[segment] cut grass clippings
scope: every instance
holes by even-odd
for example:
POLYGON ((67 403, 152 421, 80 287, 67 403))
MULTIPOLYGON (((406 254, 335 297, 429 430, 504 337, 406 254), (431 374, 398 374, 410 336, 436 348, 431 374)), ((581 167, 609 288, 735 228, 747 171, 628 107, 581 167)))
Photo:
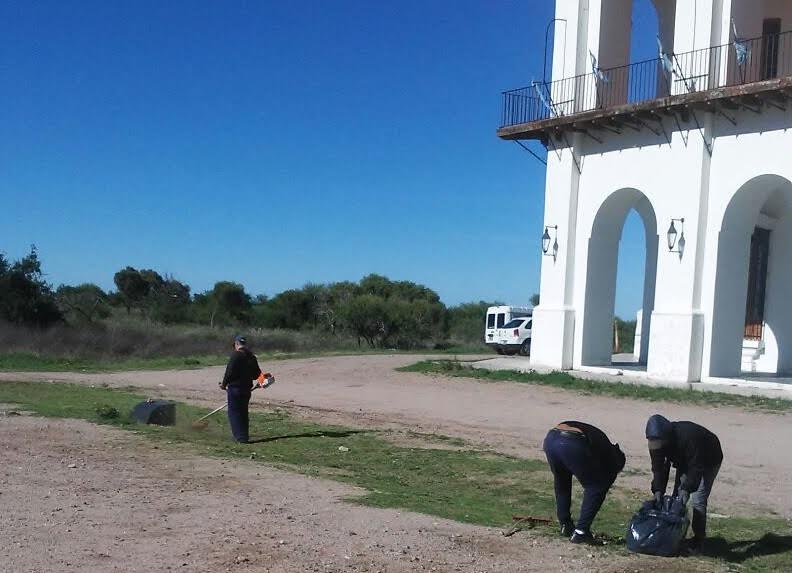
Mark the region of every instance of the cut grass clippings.
MULTIPOLYGON (((170 428, 135 424, 128 415, 143 396, 113 389, 56 383, 0 382, 0 403, 12 403, 41 416, 78 419, 135 432, 153 440, 171 443, 199 454, 232 459, 252 459, 295 472, 352 484, 367 492, 351 501, 371 506, 407 510, 487 526, 506 526, 513 514, 553 517, 554 509, 552 477, 544 461, 522 459, 486 451, 434 449, 430 443, 434 436, 426 436, 427 447, 400 446, 387 439, 385 433, 308 423, 280 411, 251 414, 251 434, 254 444, 238 445, 231 441, 224 415, 210 418, 206 430, 193 430, 189 423, 209 410, 177 402, 177 425, 170 428), (121 415, 107 416, 113 409, 121 415)), ((709 558, 752 573, 792 570, 792 527, 787 520, 769 517, 731 517, 711 520, 709 558)), ((641 500, 637 492, 620 487, 617 480, 595 522, 595 530, 613 546, 621 546, 628 519, 641 500)), ((540 527, 537 531, 555 536, 555 527, 540 527)), ((574 493, 575 503, 580 502, 580 490, 574 493)))
POLYGON ((569 373, 557 371, 545 374, 533 371, 525 372, 506 370, 497 370, 475 369, 468 363, 455 360, 429 360, 396 369, 403 372, 416 372, 433 375, 470 378, 489 381, 506 381, 559 388, 584 394, 608 396, 648 401, 661 401, 696 404, 711 406, 730 406, 776 413, 785 413, 792 412, 792 400, 754 396, 746 396, 715 392, 653 386, 577 378, 569 373))

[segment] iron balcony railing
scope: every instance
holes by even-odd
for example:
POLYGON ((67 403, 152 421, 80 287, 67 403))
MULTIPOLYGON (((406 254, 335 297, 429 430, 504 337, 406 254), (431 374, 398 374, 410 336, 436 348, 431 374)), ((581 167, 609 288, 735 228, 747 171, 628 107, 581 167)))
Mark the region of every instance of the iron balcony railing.
POLYGON ((678 54, 665 54, 661 57, 618 67, 594 70, 590 73, 547 83, 535 82, 530 86, 504 92, 501 128, 632 103, 639 103, 664 97, 745 84, 792 75, 792 30, 678 54))

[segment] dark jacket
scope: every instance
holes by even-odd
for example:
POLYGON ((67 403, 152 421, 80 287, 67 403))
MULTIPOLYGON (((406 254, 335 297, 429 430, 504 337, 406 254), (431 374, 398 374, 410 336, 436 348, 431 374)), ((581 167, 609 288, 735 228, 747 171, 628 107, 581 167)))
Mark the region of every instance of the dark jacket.
POLYGON ((223 379, 223 386, 237 386, 248 389, 252 388, 252 382, 261 374, 261 370, 256 359, 255 355, 246 348, 242 348, 231 353, 223 379))
POLYGON ((602 463, 604 469, 613 479, 622 470, 625 464, 625 455, 620 449, 618 444, 612 444, 606 434, 598 428, 589 424, 577 421, 566 421, 561 423, 563 424, 580 429, 583 433, 594 457, 602 463))
POLYGON ((704 471, 717 467, 722 463, 723 455, 718 436, 700 425, 687 421, 670 422, 660 415, 651 417, 647 426, 647 438, 663 439, 664 444, 661 449, 650 450, 651 466, 653 475, 652 492, 666 491, 671 466, 676 467, 676 486, 690 493, 698 489, 704 471))

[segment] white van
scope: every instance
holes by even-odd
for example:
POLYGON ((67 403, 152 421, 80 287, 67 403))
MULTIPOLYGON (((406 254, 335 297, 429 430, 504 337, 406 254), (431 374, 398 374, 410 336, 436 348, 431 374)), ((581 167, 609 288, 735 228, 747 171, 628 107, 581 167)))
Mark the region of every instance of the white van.
POLYGON ((497 351, 499 346, 498 331, 515 318, 526 317, 532 317, 533 309, 529 307, 511 306, 492 306, 487 309, 485 326, 484 343, 494 346, 497 351))

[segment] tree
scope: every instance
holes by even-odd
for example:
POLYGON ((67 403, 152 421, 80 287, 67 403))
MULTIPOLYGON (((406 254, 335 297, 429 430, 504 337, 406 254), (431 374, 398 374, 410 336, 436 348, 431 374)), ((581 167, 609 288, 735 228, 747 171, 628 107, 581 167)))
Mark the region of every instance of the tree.
POLYGON ((64 315, 78 321, 92 322, 96 318, 106 318, 111 314, 107 303, 106 295, 102 289, 91 282, 75 286, 62 285, 55 293, 58 305, 64 315))
POLYGON ((206 295, 211 309, 210 320, 210 326, 214 326, 216 322, 220 321, 229 324, 233 322, 247 323, 250 319, 250 312, 252 305, 250 296, 245 292, 244 288, 241 284, 227 281, 220 281, 215 284, 212 290, 206 295))
POLYGON ((341 309, 360 292, 358 285, 349 281, 343 281, 330 284, 327 290, 328 297, 326 306, 323 310, 322 315, 323 322, 328 330, 335 335, 338 328, 343 328, 343 322, 341 309))
POLYGON ((128 266, 114 274, 114 282, 128 313, 130 313, 132 306, 140 305, 148 293, 150 288, 150 283, 143 277, 139 271, 132 267, 128 266))
POLYGON ((474 302, 464 303, 448 309, 448 327, 449 337, 454 341, 466 343, 478 343, 483 341, 484 330, 487 308, 491 306, 497 306, 502 303, 496 302, 491 302, 480 301, 474 302))
POLYGON ((148 311, 152 319, 166 324, 187 322, 190 318, 191 295, 189 286, 171 277, 164 278, 160 277, 161 280, 156 282, 156 288, 151 288, 145 302, 148 311))
POLYGON ((290 289, 278 294, 270 300, 268 304, 269 310, 269 322, 268 326, 276 328, 299 329, 305 325, 313 322, 314 314, 314 299, 311 293, 304 290, 290 289))
POLYGON ((63 315, 58 308, 51 288, 44 280, 36 248, 32 246, 29 254, 12 264, 0 253, 0 318, 16 324, 20 324, 44 327, 51 325, 63 319, 63 315))
POLYGON ((540 297, 539 293, 535 293, 531 296, 530 301, 531 305, 535 307, 539 305, 540 297))
POLYGON ((385 323, 387 308, 386 302, 383 297, 371 294, 365 294, 355 297, 344 304, 340 309, 342 317, 350 329, 358 338, 366 341, 370 348, 381 346, 386 334, 386 327, 385 323))

